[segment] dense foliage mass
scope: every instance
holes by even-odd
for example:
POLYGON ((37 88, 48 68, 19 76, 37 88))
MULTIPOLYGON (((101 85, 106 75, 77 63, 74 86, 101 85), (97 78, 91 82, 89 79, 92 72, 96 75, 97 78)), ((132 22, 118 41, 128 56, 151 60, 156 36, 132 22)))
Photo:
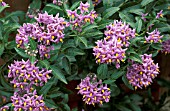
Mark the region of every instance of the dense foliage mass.
POLYGON ((3 15, 0 19, 0 55, 4 62, 0 68, 0 111, 71 111, 105 111, 112 111, 113 109, 116 111, 156 111, 161 110, 164 105, 166 105, 165 98, 170 95, 166 93, 156 102, 151 94, 152 84, 159 83, 169 88, 169 82, 159 78, 161 72, 159 64, 154 60, 158 53, 166 54, 170 53, 170 35, 169 37, 170 28, 168 18, 170 14, 170 0, 92 0, 47 0, 43 1, 39 0, 32 0, 28 8, 27 12, 18 11, 10 13, 4 9, 11 7, 8 4, 0 0, 0 11, 3 15), (74 97, 76 105, 69 101, 74 97))

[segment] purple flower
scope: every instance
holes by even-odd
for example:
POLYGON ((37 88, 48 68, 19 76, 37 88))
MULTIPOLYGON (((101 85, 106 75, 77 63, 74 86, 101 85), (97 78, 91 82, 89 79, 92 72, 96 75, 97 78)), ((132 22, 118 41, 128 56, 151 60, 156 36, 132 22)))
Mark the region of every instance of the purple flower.
POLYGON ((107 30, 104 32, 106 36, 107 41, 108 40, 117 39, 118 42, 122 42, 125 47, 128 47, 130 43, 129 40, 135 37, 135 29, 131 29, 128 24, 121 22, 123 21, 114 20, 114 23, 107 26, 106 27, 107 30))
POLYGON ((12 101, 14 107, 14 111, 23 110, 27 110, 32 111, 36 110, 34 111, 47 111, 46 107, 45 106, 45 102, 44 104, 43 98, 42 96, 38 96, 36 92, 36 90, 35 90, 32 92, 28 93, 21 96, 21 95, 15 92, 14 91, 14 96, 11 97, 11 101, 12 101))
POLYGON ((68 17, 72 18, 73 19, 79 16, 79 14, 78 16, 76 9, 75 11, 67 10, 68 17))
POLYGON ((96 42, 97 46, 93 48, 94 53, 93 53, 95 57, 96 55, 96 62, 99 63, 106 63, 108 64, 115 63, 116 67, 116 68, 120 68, 120 61, 124 62, 125 56, 126 58, 125 53, 126 49, 122 49, 122 43, 117 41, 116 39, 112 39, 108 41, 105 39, 103 40, 99 40, 96 42))
POLYGON ((129 81, 130 84, 135 87, 135 89, 139 88, 143 89, 141 88, 146 87, 151 84, 153 79, 159 74, 159 69, 158 64, 155 64, 152 59, 151 56, 152 58, 152 54, 149 55, 145 54, 143 55, 141 55, 143 63, 141 64, 133 62, 132 61, 132 65, 127 68, 127 72, 126 76, 129 81))
POLYGON ((82 82, 77 86, 76 90, 77 88, 79 91, 78 93, 82 95, 83 95, 83 102, 84 100, 86 104, 91 104, 95 105, 95 103, 100 104, 102 105, 104 101, 105 102, 109 102, 110 98, 110 92, 111 94, 109 87, 108 89, 107 85, 103 86, 101 79, 98 83, 97 81, 97 77, 96 75, 92 76, 94 75, 88 75, 87 77, 80 81, 82 82))
POLYGON ((17 88, 20 92, 24 92, 25 91, 29 92, 31 90, 29 90, 33 85, 40 86, 46 82, 47 82, 48 79, 50 79, 49 75, 51 72, 51 70, 47 71, 49 70, 44 69, 40 70, 39 67, 36 67, 35 64, 36 63, 32 64, 31 63, 28 59, 27 61, 21 60, 23 61, 14 61, 14 64, 11 64, 9 67, 8 65, 9 69, 8 77, 14 79, 10 81, 12 82, 10 83, 14 84, 14 88, 17 88), (26 89, 28 90, 25 90, 26 89))
POLYGON ((98 5, 102 0, 94 0, 93 3, 94 6, 98 5))
MULTIPOLYGON (((65 19, 61 17, 59 17, 59 14, 56 14, 56 15, 54 18, 53 15, 48 15, 48 14, 46 11, 44 14, 40 13, 39 12, 38 17, 34 18, 38 21, 36 23, 30 24, 32 23, 23 24, 18 30, 18 34, 16 35, 16 39, 17 47, 19 47, 25 49, 26 49, 26 44, 29 44, 29 37, 31 37, 33 39, 38 41, 38 45, 37 46, 41 45, 42 46, 50 47, 51 44, 52 46, 52 43, 56 43, 63 42, 64 35, 64 29, 69 26, 69 23, 65 21, 65 19)), ((39 55, 40 55, 42 59, 44 55, 42 53, 42 48, 37 50, 39 50, 39 55)), ((48 50, 43 53, 48 52, 48 56, 45 57, 49 58, 50 57, 49 52, 49 50, 48 50)), ((41 47, 36 47, 39 48, 41 47)), ((53 48, 49 48, 51 49, 53 48)))
POLYGON ((45 58, 50 58, 50 56, 49 52, 52 50, 54 50, 54 48, 55 47, 51 46, 48 47, 44 45, 40 45, 38 46, 40 57, 42 58, 47 57, 45 58))
POLYGON ((7 111, 9 108, 9 106, 4 106, 0 108, 0 111, 7 111))
POLYGON ((145 23, 146 21, 145 15, 146 17, 148 15, 148 13, 144 14, 143 12, 142 15, 141 19, 144 20, 145 23))
POLYGON ((161 36, 159 31, 156 29, 154 31, 149 33, 150 32, 146 32, 150 35, 147 37, 145 35, 145 41, 146 39, 145 43, 155 43, 162 42, 161 38, 164 36, 161 36))
POLYGON ((4 0, 0 0, 0 6, 4 6, 3 7, 8 5, 4 2, 2 1, 4 0))
POLYGON ((157 19, 161 17, 163 18, 163 13, 162 15, 163 10, 161 10, 158 14, 157 12, 156 19, 157 19))
POLYGON ((164 54, 170 53, 170 39, 168 40, 167 40, 163 42, 162 43, 162 48, 164 48, 160 51, 162 52, 166 53, 164 54))
POLYGON ((90 5, 87 1, 85 4, 81 2, 79 7, 77 8, 80 9, 82 15, 84 12, 86 12, 90 11, 87 9, 91 6, 90 5))

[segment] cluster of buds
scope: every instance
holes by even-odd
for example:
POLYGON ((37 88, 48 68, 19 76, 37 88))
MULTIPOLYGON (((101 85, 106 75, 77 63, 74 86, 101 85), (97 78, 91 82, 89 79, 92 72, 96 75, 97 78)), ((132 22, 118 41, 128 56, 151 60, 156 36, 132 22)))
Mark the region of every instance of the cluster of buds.
POLYGON ((161 38, 164 36, 160 36, 160 32, 156 29, 154 31, 149 33, 150 32, 146 32, 150 35, 147 37, 145 35, 145 40, 147 40, 143 42, 145 43, 155 43, 162 42, 161 38))
MULTIPOLYGON (((23 26, 18 29, 18 34, 16 35, 16 39, 17 47, 24 48, 25 48, 25 44, 28 44, 29 42, 29 36, 40 44, 45 46, 44 47, 52 46, 51 45, 52 43, 56 43, 63 42, 64 34, 65 36, 64 31, 65 27, 69 26, 68 22, 65 22, 64 18, 58 16, 60 15, 58 13, 54 18, 53 15, 48 15, 48 13, 46 12, 44 13, 39 13, 37 18, 36 16, 35 18, 37 22, 32 24, 28 23, 27 24, 23 24, 23 26)), ((43 57, 45 56, 40 53, 39 53, 41 57, 43 57)), ((48 55, 49 55, 49 53, 45 54, 48 55)), ((47 52, 49 51, 44 51, 47 52)))
POLYGON ((81 2, 79 7, 75 10, 74 11, 68 10, 67 11, 68 16, 70 19, 70 24, 72 25, 73 31, 74 29, 80 32, 82 31, 82 26, 86 24, 87 23, 92 23, 90 24, 94 23, 95 18, 97 18, 97 16, 96 12, 92 10, 92 11, 89 12, 88 7, 89 9, 90 5, 89 3, 82 4, 84 3, 81 2), (77 13, 80 11, 80 14, 77 13))
POLYGON ((141 88, 141 90, 143 86, 146 87, 151 84, 152 80, 159 74, 159 69, 158 64, 155 64, 152 59, 151 56, 152 58, 152 54, 149 55, 145 54, 143 55, 141 55, 143 63, 141 64, 132 62, 132 65, 127 68, 127 72, 126 76, 129 81, 130 84, 136 88, 134 89, 141 88))
POLYGON ((170 40, 165 40, 167 41, 162 42, 162 52, 166 54, 169 53, 170 53, 170 40))
POLYGON ((128 27, 130 26, 120 21, 115 20, 114 23, 107 26, 106 25, 107 30, 105 32, 106 38, 105 36, 104 40, 99 40, 95 43, 98 45, 93 48, 94 53, 93 53, 96 58, 96 62, 99 63, 107 63, 107 64, 111 63, 115 63, 116 67, 116 68, 120 68, 120 63, 121 61, 124 62, 126 57, 125 55, 125 51, 128 49, 125 47, 128 47, 130 43, 129 40, 135 37, 135 29, 132 30, 132 29, 128 27))
POLYGON ((77 87, 76 89, 80 90, 77 92, 82 95, 83 95, 83 101, 85 101, 85 103, 91 105, 89 104, 95 105, 95 103, 97 104, 101 104, 102 106, 103 102, 109 102, 110 98, 110 92, 111 94, 109 87, 108 89, 107 85, 103 85, 101 80, 100 79, 98 83, 96 75, 92 76, 94 75, 88 75, 87 77, 82 80, 81 81, 81 82, 77 87))
POLYGON ((11 64, 9 67, 8 65, 9 69, 8 77, 13 79, 11 81, 15 89, 14 96, 11 97, 12 103, 13 101, 13 107, 14 105, 15 109, 14 111, 21 111, 21 109, 26 110, 35 110, 38 108, 42 109, 42 111, 44 111, 46 110, 43 110, 44 102, 42 101, 41 105, 39 101, 43 99, 42 96, 36 96, 36 88, 35 91, 33 87, 39 86, 43 86, 47 81, 50 77, 49 75, 51 72, 51 70, 44 69, 40 70, 38 66, 37 68, 35 65, 36 62, 32 64, 31 63, 28 59, 27 61, 21 60, 23 61, 14 61, 14 64, 11 64), (36 102, 37 100, 38 102, 38 103, 36 102), (30 100, 31 99, 33 100, 30 100))
POLYGON ((36 55, 38 52, 38 50, 33 50, 30 48, 30 44, 26 44, 28 45, 24 47, 26 48, 24 48, 26 53, 31 56, 36 56, 36 55))
POLYGON ((64 0, 64 3, 63 2, 62 0, 53 0, 53 4, 55 4, 59 6, 64 5, 62 4, 69 2, 67 1, 69 0, 64 0))
POLYGON ((26 94, 22 94, 24 95, 22 96, 15 92, 14 94, 15 95, 11 97, 11 100, 13 104, 12 104, 14 107, 14 111, 23 111, 21 110, 29 111, 27 110, 32 111, 49 111, 49 110, 45 105, 44 100, 43 102, 43 98, 42 96, 38 96, 36 90, 33 90, 35 91, 26 94))

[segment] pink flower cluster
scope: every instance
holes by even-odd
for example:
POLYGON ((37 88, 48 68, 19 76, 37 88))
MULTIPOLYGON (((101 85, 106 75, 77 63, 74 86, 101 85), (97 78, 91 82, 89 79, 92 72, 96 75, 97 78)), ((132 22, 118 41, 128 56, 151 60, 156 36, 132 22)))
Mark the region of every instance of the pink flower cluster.
POLYGON ((145 43, 155 43, 162 42, 161 38, 164 36, 161 36, 159 31, 156 29, 154 31, 149 33, 150 32, 147 32, 149 36, 147 38, 145 35, 145 41, 146 39, 145 43))
POLYGON ((47 48, 44 48, 44 52, 46 52, 46 54, 40 52, 42 52, 40 48, 39 50, 40 57, 42 57, 43 59, 44 56, 48 58, 50 58, 49 51, 48 49, 53 50, 52 46, 51 48, 52 43, 54 43, 63 42, 64 34, 65 36, 64 31, 65 27, 69 26, 68 22, 65 21, 64 18, 58 16, 60 15, 58 13, 54 18, 53 15, 48 15, 48 13, 46 12, 42 14, 40 13, 39 12, 38 17, 35 17, 35 18, 37 22, 32 24, 28 23, 27 24, 23 24, 23 26, 18 29, 18 34, 16 35, 16 39, 17 47, 24 48, 25 48, 25 44, 28 44, 29 42, 29 37, 30 37, 39 43, 39 44, 38 48, 43 46, 47 48), (45 56, 46 55, 47 55, 49 56, 45 56))
POLYGON ((170 40, 165 40, 167 41, 162 42, 162 49, 163 47, 162 52, 166 53, 164 54, 170 53, 170 40))
POLYGON ((152 57, 152 54, 149 55, 145 54, 143 55, 141 55, 143 63, 141 64, 132 62, 132 65, 127 68, 127 72, 126 76, 129 81, 130 84, 136 88, 134 89, 141 88, 141 90, 143 86, 146 87, 152 83, 152 79, 153 79, 159 74, 159 70, 158 63, 156 65, 154 62, 151 57, 152 57))
POLYGON ((89 13, 88 7, 89 9, 90 5, 89 3, 85 3, 85 4, 81 2, 79 7, 75 10, 74 11, 68 10, 67 11, 68 16, 70 19, 70 24, 72 25, 73 31, 74 29, 80 32, 82 31, 82 26, 86 24, 87 23, 92 23, 90 24, 94 23, 95 18, 97 18, 97 15, 95 11, 90 11, 89 13), (77 13, 80 11, 80 14, 77 13))
POLYGON ((40 70, 39 67, 36 67, 34 62, 34 64, 31 64, 30 60, 25 61, 23 60, 21 61, 14 61, 14 64, 11 64, 9 67, 8 65, 9 69, 8 77, 13 79, 11 81, 11 82, 14 86, 15 89, 14 96, 11 97, 12 103, 13 101, 14 111, 22 110, 20 109, 27 110, 37 110, 37 108, 39 108, 43 111, 45 111, 46 110, 42 110, 45 104, 42 99, 44 98, 41 96, 36 95, 36 89, 32 88, 36 86, 43 86, 45 82, 46 83, 48 79, 50 79, 49 73, 50 75, 51 71, 51 70, 44 69, 40 70))
POLYGON ((108 89, 107 85, 103 85, 101 79, 98 83, 97 80, 97 78, 95 74, 94 77, 92 75, 88 75, 87 77, 80 81, 82 82, 77 86, 76 90, 77 88, 79 91, 78 93, 82 95, 83 95, 83 102, 84 100, 86 104, 91 104, 95 105, 95 103, 98 103, 102 105, 104 101, 105 102, 109 102, 110 98, 110 92, 111 94, 109 87, 108 89))
POLYGON ((111 63, 115 63, 116 67, 116 68, 120 68, 120 61, 124 62, 125 57, 125 51, 128 49, 125 47, 128 47, 130 43, 129 40, 135 37, 135 30, 128 27, 130 26, 120 21, 115 20, 114 23, 107 26, 106 25, 107 30, 105 32, 106 38, 105 36, 104 40, 99 40, 95 43, 98 45, 93 48, 94 53, 93 53, 96 58, 96 62, 99 63, 107 63, 107 64, 111 63))

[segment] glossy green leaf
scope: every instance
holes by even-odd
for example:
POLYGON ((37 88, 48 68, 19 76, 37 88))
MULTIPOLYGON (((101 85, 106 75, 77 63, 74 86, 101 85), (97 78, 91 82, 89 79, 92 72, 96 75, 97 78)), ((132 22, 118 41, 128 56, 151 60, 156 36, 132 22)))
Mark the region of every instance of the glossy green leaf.
POLYGON ((62 60, 62 65, 65 70, 67 73, 67 74, 71 74, 71 69, 69 59, 66 57, 65 56, 62 60))
POLYGON ((101 64, 97 69, 97 71, 98 77, 103 78, 105 78, 107 76, 108 72, 108 68, 107 64, 101 64))
POLYGON ((118 7, 113 7, 106 9, 103 13, 103 19, 107 19, 108 18, 118 11, 120 8, 118 7))
POLYGON ((142 20, 139 18, 137 18, 137 32, 139 33, 141 31, 142 27, 142 20))
POLYGON ((139 54, 135 53, 131 53, 133 54, 130 54, 129 58, 134 61, 141 63, 142 63, 142 60, 139 54))
POLYGON ((76 48, 68 48, 66 52, 67 55, 70 56, 83 55, 85 54, 83 50, 76 48))
POLYGON ((29 37, 29 42, 32 50, 36 50, 37 46, 37 43, 34 41, 35 40, 29 37))
POLYGON ((15 47, 16 52, 21 56, 25 58, 29 58, 29 56, 25 53, 23 49, 20 49, 15 47))
POLYGON ((67 82, 64 75, 60 69, 58 67, 54 66, 50 66, 51 70, 52 70, 52 74, 57 78, 66 84, 67 84, 67 82))
POLYGON ((34 65, 34 63, 36 59, 36 57, 32 56, 30 56, 29 59, 32 65, 33 63, 34 65))
POLYGON ((117 79, 126 73, 125 71, 117 71, 117 70, 112 73, 114 74, 111 74, 111 78, 116 79, 117 79))
POLYGON ((82 34, 86 33, 87 32, 92 30, 93 29, 98 27, 98 26, 94 24, 91 24, 87 26, 83 29, 82 34))
POLYGON ((6 6, 0 6, 0 14, 5 8, 10 7, 8 5, 6 6))
POLYGON ((0 56, 3 54, 4 50, 4 45, 2 44, 0 44, 0 56))
POLYGON ((75 2, 71 7, 70 10, 74 10, 80 5, 80 1, 75 2))
POLYGON ((122 80, 126 86, 132 90, 134 90, 134 89, 127 79, 125 75, 123 77, 122 75, 122 80))
POLYGON ((86 38, 84 37, 78 37, 79 42, 80 40, 87 48, 87 42, 88 42, 86 38))
POLYGON ((135 111, 142 111, 140 107, 134 103, 130 103, 132 104, 129 104, 131 108, 135 111))
POLYGON ((50 63, 46 60, 43 60, 39 61, 40 64, 47 69, 49 69, 50 65, 50 63))
POLYGON ((155 0, 142 0, 141 4, 142 6, 143 7, 150 3, 154 1, 155 0))

